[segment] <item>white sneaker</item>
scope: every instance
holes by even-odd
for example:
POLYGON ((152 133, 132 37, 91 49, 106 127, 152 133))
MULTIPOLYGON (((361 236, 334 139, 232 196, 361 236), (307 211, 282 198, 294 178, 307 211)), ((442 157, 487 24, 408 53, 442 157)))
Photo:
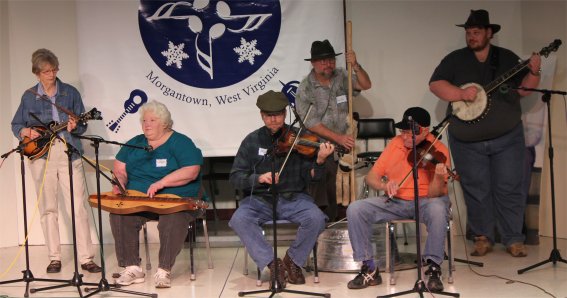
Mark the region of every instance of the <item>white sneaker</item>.
POLYGON ((133 284, 142 283, 145 281, 145 274, 139 266, 129 266, 124 269, 124 270, 120 272, 120 277, 116 279, 115 278, 115 283, 121 285, 125 286, 133 284))
POLYGON ((158 288, 170 288, 171 286, 170 272, 160 268, 159 267, 156 273, 155 272, 154 279, 155 287, 158 288))

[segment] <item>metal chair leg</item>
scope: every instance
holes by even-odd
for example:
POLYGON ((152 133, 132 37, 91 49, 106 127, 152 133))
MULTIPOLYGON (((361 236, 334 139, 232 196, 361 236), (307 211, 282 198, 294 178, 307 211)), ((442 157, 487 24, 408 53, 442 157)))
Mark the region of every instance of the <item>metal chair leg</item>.
POLYGON ((189 238, 190 258, 190 280, 196 280, 195 270, 194 265, 194 249, 193 249, 195 238, 196 221, 192 221, 189 225, 189 238))
POLYGON ((318 269, 317 258, 317 254, 318 242, 316 242, 314 247, 313 250, 313 254, 314 272, 314 283, 319 283, 318 269))
POLYGON ((406 223, 402 224, 402 228, 404 237, 404 245, 406 245, 407 247, 408 243, 408 239, 407 235, 406 224, 404 224, 406 223))
POLYGON ((448 283, 452 284, 454 281, 453 272, 455 268, 453 257, 452 236, 452 220, 450 220, 447 224, 447 239, 448 263, 448 283))
POLYGON ((148 273, 148 275, 152 268, 150 256, 148 241, 147 230, 147 225, 145 222, 142 227, 143 227, 144 243, 145 250, 146 256, 146 269, 148 273))
POLYGON ((244 247, 244 258, 243 271, 243 275, 248 275, 249 271, 248 273, 248 255, 246 247, 244 247))
POLYGON ((258 266, 257 268, 257 277, 256 284, 259 288, 262 284, 261 275, 261 270, 258 266))
POLYGON ((208 269, 212 269, 214 268, 213 264, 211 251, 208 233, 207 223, 206 216, 202 218, 205 244, 208 258, 208 269))
POLYGON ((395 257, 395 252, 391 251, 393 246, 391 242, 396 241, 395 236, 395 224, 389 222, 387 223, 386 224, 386 233, 387 231, 386 240, 386 248, 387 256, 386 260, 387 264, 387 270, 388 270, 390 274, 390 278, 389 282, 391 286, 396 284, 396 280, 394 275, 395 257))

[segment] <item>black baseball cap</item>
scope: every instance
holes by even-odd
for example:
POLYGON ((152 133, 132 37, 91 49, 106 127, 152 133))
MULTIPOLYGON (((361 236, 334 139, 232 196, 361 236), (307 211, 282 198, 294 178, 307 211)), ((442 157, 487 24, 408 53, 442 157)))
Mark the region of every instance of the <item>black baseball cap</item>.
POLYGON ((404 112, 402 121, 395 124, 395 127, 403 130, 410 129, 410 118, 422 127, 430 127, 430 114, 424 109, 420 107, 411 107, 404 112))

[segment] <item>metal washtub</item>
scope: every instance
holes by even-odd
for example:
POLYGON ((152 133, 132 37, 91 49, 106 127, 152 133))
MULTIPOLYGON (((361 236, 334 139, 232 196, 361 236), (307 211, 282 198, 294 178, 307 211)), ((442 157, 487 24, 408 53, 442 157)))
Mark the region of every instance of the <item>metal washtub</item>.
MULTIPOLYGON (((319 271, 342 272, 359 272, 362 263, 354 261, 353 256, 353 252, 348 233, 347 223, 339 223, 326 229, 319 235, 317 253, 317 263, 319 271)), ((385 224, 374 224, 371 240, 375 260, 381 270, 385 270, 386 258, 385 224)), ((396 248, 395 260, 399 259, 396 248)))

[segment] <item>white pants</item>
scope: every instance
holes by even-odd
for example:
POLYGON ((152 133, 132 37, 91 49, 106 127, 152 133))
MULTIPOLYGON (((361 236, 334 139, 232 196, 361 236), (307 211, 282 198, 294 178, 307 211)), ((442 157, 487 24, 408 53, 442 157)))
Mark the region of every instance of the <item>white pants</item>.
MULTIPOLYGON (((41 223, 45 240, 48 250, 50 260, 61 260, 61 254, 58 215, 58 189, 63 197, 65 209, 63 212, 69 212, 71 200, 68 161, 65 144, 55 139, 49 153, 49 161, 42 158, 30 161, 30 167, 35 184, 38 196, 43 181, 43 187, 42 198, 40 198, 39 208, 41 216, 41 223), (47 164, 44 181, 44 171, 47 164)), ((78 254, 77 258, 80 264, 84 264, 92 260, 94 256, 92 249, 92 241, 90 237, 90 233, 87 209, 84 204, 87 198, 84 175, 81 160, 78 159, 72 162, 73 174, 74 206, 75 213, 76 235, 77 248, 78 254)))

